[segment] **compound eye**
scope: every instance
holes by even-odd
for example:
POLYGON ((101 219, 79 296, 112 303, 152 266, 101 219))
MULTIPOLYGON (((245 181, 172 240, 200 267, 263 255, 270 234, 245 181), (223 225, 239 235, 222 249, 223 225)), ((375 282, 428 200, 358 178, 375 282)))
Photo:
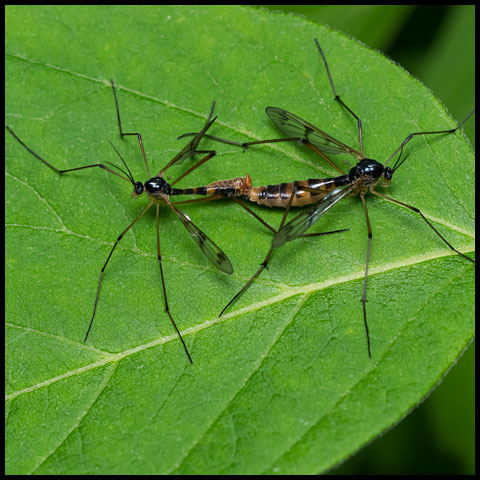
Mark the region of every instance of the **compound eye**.
POLYGON ((141 195, 143 193, 144 189, 144 187, 142 183, 140 182, 136 182, 135 185, 135 192, 137 195, 141 195))
POLYGON ((391 180, 391 179, 393 175, 392 169, 389 167, 385 167, 383 174, 386 180, 391 180))

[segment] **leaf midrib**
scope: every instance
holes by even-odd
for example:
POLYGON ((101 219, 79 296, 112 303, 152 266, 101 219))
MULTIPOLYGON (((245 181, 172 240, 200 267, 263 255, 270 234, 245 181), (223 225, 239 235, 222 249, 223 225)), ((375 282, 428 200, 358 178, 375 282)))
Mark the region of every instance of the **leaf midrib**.
MULTIPOLYGON (((219 318, 214 317, 197 325, 181 330, 182 338, 200 332, 211 326, 219 324, 231 319, 288 299, 298 295, 309 296, 313 293, 341 284, 359 280, 364 277, 364 269, 350 274, 320 282, 294 287, 284 286, 277 284, 272 285, 283 289, 282 293, 263 301, 253 303, 245 307, 226 314, 219 318)), ((112 362, 117 362, 127 357, 143 351, 179 339, 176 333, 158 338, 150 342, 127 349, 117 353, 112 353, 58 336, 27 327, 7 322, 6 325, 15 328, 23 329, 41 335, 45 335, 58 341, 71 343, 75 343, 78 347, 93 351, 104 356, 101 360, 64 373, 60 375, 21 390, 6 395, 6 400, 10 400, 18 396, 43 387, 77 374, 102 366, 112 362)), ((407 266, 413 266, 440 258, 454 255, 444 251, 440 251, 435 255, 414 256, 408 262, 402 261, 393 262, 369 269, 369 278, 381 274, 407 266)))

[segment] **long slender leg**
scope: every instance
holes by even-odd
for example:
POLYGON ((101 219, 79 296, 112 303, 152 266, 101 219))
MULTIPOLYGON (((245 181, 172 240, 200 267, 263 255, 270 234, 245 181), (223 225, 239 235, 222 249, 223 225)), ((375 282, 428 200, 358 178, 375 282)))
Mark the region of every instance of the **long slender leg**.
MULTIPOLYGON (((213 135, 208 134, 204 134, 203 137, 216 141, 223 143, 242 147, 244 143, 221 138, 213 135)), ((198 134, 195 132, 188 132, 177 137, 176 139, 179 140, 185 137, 190 136, 194 136, 198 134)))
POLYGON ((367 346, 369 358, 371 358, 370 340, 367 320, 366 305, 366 292, 368 273, 369 264, 371 248, 372 238, 372 231, 369 219, 367 206, 365 201, 364 194, 360 194, 361 199, 365 209, 366 220, 368 235, 368 242, 365 273, 363 285, 363 292, 361 301, 363 306, 364 324, 366 333, 367 341, 367 346))
POLYGON ((323 159, 335 169, 340 172, 341 176, 345 174, 346 173, 331 160, 320 150, 314 145, 309 142, 303 139, 302 143, 308 147, 323 158, 323 159))
MULTIPOLYGON (((249 213, 258 220, 266 227, 275 234, 278 231, 275 229, 249 208, 249 207, 235 197, 232 197, 233 200, 240 205, 249 213)), ((311 237, 322 236, 330 234, 344 232, 350 229, 340 229, 338 230, 323 232, 304 234, 300 235, 300 237, 311 237)))
POLYGON ((472 263, 475 263, 475 260, 462 253, 453 247, 441 234, 433 225, 423 214, 418 208, 397 200, 382 193, 373 190, 370 192, 391 202, 399 205, 409 209, 414 212, 420 215, 425 221, 441 239, 450 249, 472 263))
POLYGON ((112 89, 115 102, 119 130, 121 137, 126 136, 133 136, 131 135, 137 136, 141 149, 145 164, 147 172, 149 177, 151 177, 145 152, 144 150, 143 141, 140 133, 136 132, 131 133, 123 132, 120 116, 119 106, 116 94, 116 91, 113 78, 111 80, 112 89))
MULTIPOLYGON (((176 205, 191 203, 202 202, 223 199, 230 198, 237 203, 273 233, 277 233, 277 230, 269 224, 264 220, 257 214, 247 206, 244 202, 240 201, 237 197, 226 197, 219 195, 214 196, 209 196, 201 198, 192 199, 178 202, 172 202, 176 205)), ((302 234, 301 237, 311 237, 320 236, 348 231, 350 229, 340 229, 334 231, 314 233, 302 234)))
POLYGON ((295 142, 302 141, 302 137, 286 137, 288 138, 273 139, 261 140, 246 142, 240 145, 244 148, 250 147, 249 146, 262 144, 269 143, 290 142, 295 142))
MULTIPOLYGON (((292 137, 276 139, 270 139, 247 142, 238 142, 214 136, 209 134, 205 134, 204 137, 223 143, 240 147, 244 149, 248 148, 249 146, 267 143, 290 142, 297 142, 302 140, 302 137, 292 137)), ((177 140, 182 138, 186 136, 193 136, 197 134, 193 132, 183 134, 177 138, 177 140)))
POLYGON ((222 310, 219 315, 220 318, 226 310, 248 289, 253 282, 261 273, 267 266, 270 258, 273 252, 274 247, 271 246, 265 258, 261 264, 259 268, 251 278, 247 282, 242 288, 228 303, 222 310))
POLYGON ((226 197, 219 195, 215 195, 213 196, 209 196, 198 198, 180 201, 177 201, 171 203, 174 205, 179 205, 193 203, 204 202, 222 199, 225 199, 226 197))
MULTIPOLYGON (((401 144, 386 161, 384 165, 385 166, 394 158, 399 151, 403 149, 408 142, 415 136, 419 135, 440 134, 444 134, 453 133, 457 130, 472 116, 475 111, 475 109, 467 115, 455 128, 446 130, 436 131, 420 132, 416 132, 409 134, 401 144)), ((396 168, 394 166, 394 171, 396 168)))
POLYGON ((334 86, 333 80, 331 76, 326 58, 322 49, 321 48, 317 39, 314 40, 316 44, 322 57, 331 86, 332 90, 334 94, 334 99, 340 103, 357 121, 358 131, 359 137, 360 151, 363 155, 363 148, 362 127, 362 123, 360 118, 342 101, 339 95, 338 95, 334 86))
POLYGON ((276 230, 269 224, 265 221, 258 215, 252 210, 243 202, 237 198, 236 197, 232 197, 232 199, 249 213, 271 231, 276 234, 276 230))
POLYGON ((116 247, 125 234, 137 221, 141 219, 146 212, 152 205, 153 201, 150 201, 146 208, 140 213, 137 217, 117 238, 115 243, 110 252, 104 265, 101 270, 99 281, 97 289, 93 312, 89 326, 84 339, 84 343, 86 342, 94 320, 99 297, 99 294, 103 278, 104 272, 109 261, 116 247))
MULTIPOLYGON (((186 201, 174 202, 174 206, 175 205, 200 202, 231 198, 234 201, 247 211, 250 214, 259 221, 267 228, 274 233, 278 232, 275 229, 252 210, 243 202, 236 197, 227 197, 219 195, 209 196, 206 197, 187 200, 186 201)), ((315 236, 318 234, 311 234, 311 236, 315 236)), ((329 233, 334 233, 332 232, 326 232, 329 233)))
MULTIPOLYGON (((220 318, 226 310, 249 288, 252 283, 261 273, 267 266, 270 258, 273 252, 274 248, 272 244, 265 258, 261 264, 259 268, 251 278, 247 282, 242 288, 228 303, 222 310, 219 315, 220 318)), ((295 197, 297 188, 296 181, 294 187, 287 206, 283 216, 279 228, 279 231, 284 225, 294 197, 295 197)))
POLYGON ((349 231, 348 227, 344 229, 340 229, 332 231, 324 232, 312 233, 308 233, 300 235, 300 237, 305 237, 303 238, 310 237, 314 237, 321 236, 338 233, 349 231))
POLYGON ((207 153, 207 155, 197 162, 179 177, 174 181, 169 184, 172 186, 182 179, 194 170, 205 163, 210 159, 216 155, 216 151, 210 150, 198 150, 200 151, 195 151, 195 154, 201 153, 207 153))
POLYGON ((156 217, 157 239, 157 255, 161 276, 163 293, 165 305, 165 309, 182 343, 184 349, 189 360, 192 365, 193 362, 185 343, 181 334, 170 312, 167 297, 164 275, 162 265, 162 261, 160 247, 159 221, 159 204, 157 201, 156 208, 156 217))
POLYGON ((61 170, 54 166, 48 162, 35 152, 22 141, 14 132, 9 126, 6 126, 7 129, 16 140, 30 153, 50 168, 60 175, 64 173, 95 167, 99 167, 131 183, 131 180, 107 167, 104 165, 98 163, 69 169, 61 170))
MULTIPOLYGON (((360 148, 360 152, 363 156, 363 143, 362 124, 361 120, 343 101, 337 93, 331 76, 326 58, 316 38, 315 40, 316 44, 322 57, 331 86, 334 95, 334 99, 342 105, 357 121, 358 132, 360 148)), ((206 134, 205 137, 219 142, 242 147, 245 149, 250 146, 267 143, 302 141, 303 137, 293 137, 277 139, 270 139, 247 142, 237 142, 206 134)), ((179 139, 185 136, 197 135, 196 133, 187 133, 176 138, 179 139)), ((338 170, 340 169, 328 159, 326 159, 333 167, 338 170)), ((307 142, 303 142, 308 146, 311 147, 307 142)), ((339 171, 343 174, 343 171, 339 171)), ((316 150, 317 153, 320 153, 316 150)))

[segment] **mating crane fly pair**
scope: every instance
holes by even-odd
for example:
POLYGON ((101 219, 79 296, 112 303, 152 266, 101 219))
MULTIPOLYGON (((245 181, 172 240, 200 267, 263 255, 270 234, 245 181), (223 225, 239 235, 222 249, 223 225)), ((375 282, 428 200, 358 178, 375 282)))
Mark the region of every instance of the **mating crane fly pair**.
MULTIPOLYGON (((172 187, 180 180, 217 154, 214 150, 201 150, 197 149, 200 140, 216 119, 213 115, 215 102, 213 102, 209 116, 204 126, 182 150, 156 175, 152 178, 150 171, 143 144, 143 140, 140 132, 123 132, 118 101, 114 81, 110 80, 115 103, 120 136, 136 136, 140 147, 149 179, 144 183, 135 180, 127 164, 114 145, 110 142, 112 147, 122 163, 125 169, 105 160, 109 166, 99 163, 61 170, 57 168, 48 162, 23 142, 9 126, 5 126, 11 134, 25 149, 50 168, 60 175, 66 173, 95 167, 99 167, 130 183, 133 188, 132 197, 136 198, 146 193, 148 197, 148 204, 140 213, 117 238, 101 270, 91 319, 84 340, 86 342, 95 319, 99 296, 105 270, 114 251, 122 238, 145 214, 155 203, 156 209, 157 255, 160 270, 165 309, 191 363, 193 363, 190 353, 172 315, 168 304, 165 279, 162 264, 159 229, 159 208, 161 203, 167 204, 180 220, 207 259, 221 271, 227 274, 233 273, 233 268, 226 254, 201 230, 193 223, 191 219, 175 206, 170 197, 181 195, 201 195, 210 198, 223 198, 232 197, 251 214, 271 230, 276 231, 234 196, 245 196, 250 194, 252 198, 257 191, 268 187, 252 188, 250 176, 218 181, 206 186, 183 189, 172 187), (207 154, 173 182, 169 183, 164 177, 168 169, 174 165, 179 165, 186 159, 197 154, 207 154)), ((321 235, 338 232, 337 231, 314 234, 321 235)), ((185 201, 180 203, 190 203, 185 201)))
POLYGON ((99 167, 131 183, 133 187, 132 198, 147 193, 149 203, 117 238, 101 271, 96 294, 93 312, 84 341, 88 338, 96 312, 104 271, 117 245, 128 230, 155 204, 156 208, 157 254, 166 311, 191 363, 192 358, 169 309, 160 249, 159 226, 159 203, 166 203, 180 220, 208 260, 220 270, 230 275, 234 270, 226 254, 175 205, 215 199, 231 198, 274 233, 271 246, 259 269, 221 311, 220 315, 243 294, 268 264, 274 249, 301 236, 315 236, 343 232, 349 229, 318 233, 304 233, 338 201, 350 196, 359 195, 365 211, 368 239, 362 299, 364 325, 366 334, 368 354, 371 358, 370 336, 367 323, 366 290, 372 240, 372 233, 365 196, 368 192, 417 213, 432 229, 449 248, 470 262, 476 262, 452 246, 423 214, 419 209, 376 191, 377 185, 388 186, 394 174, 405 161, 407 156, 402 157, 404 146, 415 136, 454 133, 467 121, 474 111, 453 129, 410 133, 384 164, 366 157, 363 152, 362 124, 360 118, 337 95, 325 56, 317 40, 315 41, 323 60, 335 100, 357 120, 360 151, 341 142, 296 115, 276 107, 267 107, 266 112, 273 122, 287 137, 241 143, 220 138, 206 133, 216 119, 213 115, 215 101, 205 125, 198 133, 181 135, 194 135, 191 140, 155 177, 151 177, 141 134, 137 132, 123 132, 114 81, 112 85, 120 136, 137 136, 149 179, 144 183, 136 181, 126 163, 116 148, 112 146, 126 170, 109 162, 109 167, 99 163, 63 170, 57 169, 30 148, 7 126, 8 130, 25 149, 59 174, 95 167, 99 167), (342 175, 336 177, 306 180, 258 187, 252 187, 250 176, 218 181, 205 186, 181 189, 172 186, 215 155, 215 150, 197 150, 201 137, 246 148, 259 144, 283 142, 298 142, 308 147, 319 155, 342 175), (278 230, 272 227, 242 202, 240 198, 263 205, 286 208, 278 230), (196 154, 206 155, 173 182, 169 183, 164 177, 169 168, 196 154), (355 157, 358 162, 347 174, 326 155, 346 153, 355 157), (312 205, 287 223, 286 219, 291 207, 312 205), (179 195, 198 195, 204 197, 173 203, 171 197, 179 195), (392 167, 387 165, 398 155, 392 167))

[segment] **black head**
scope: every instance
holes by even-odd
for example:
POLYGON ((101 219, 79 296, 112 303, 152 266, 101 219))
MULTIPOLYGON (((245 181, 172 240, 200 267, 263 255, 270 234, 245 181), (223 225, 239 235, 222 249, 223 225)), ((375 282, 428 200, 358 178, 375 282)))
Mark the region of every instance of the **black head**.
MULTIPOLYGON (((409 154, 406 154, 402 159, 403 151, 403 146, 401 146, 399 155, 394 164, 392 168, 388 167, 389 166, 384 166, 384 177, 389 181, 390 181, 396 171, 405 161, 408 157, 409 154)), ((384 165, 387 165, 396 153, 395 151, 394 154, 390 157, 387 160, 384 165)))
POLYGON ((393 176, 394 171, 389 167, 387 166, 388 167, 384 167, 383 176, 387 181, 390 181, 393 176))
POLYGON ((140 181, 139 183, 138 181, 134 183, 134 191, 135 195, 141 195, 144 191, 144 186, 140 181))

